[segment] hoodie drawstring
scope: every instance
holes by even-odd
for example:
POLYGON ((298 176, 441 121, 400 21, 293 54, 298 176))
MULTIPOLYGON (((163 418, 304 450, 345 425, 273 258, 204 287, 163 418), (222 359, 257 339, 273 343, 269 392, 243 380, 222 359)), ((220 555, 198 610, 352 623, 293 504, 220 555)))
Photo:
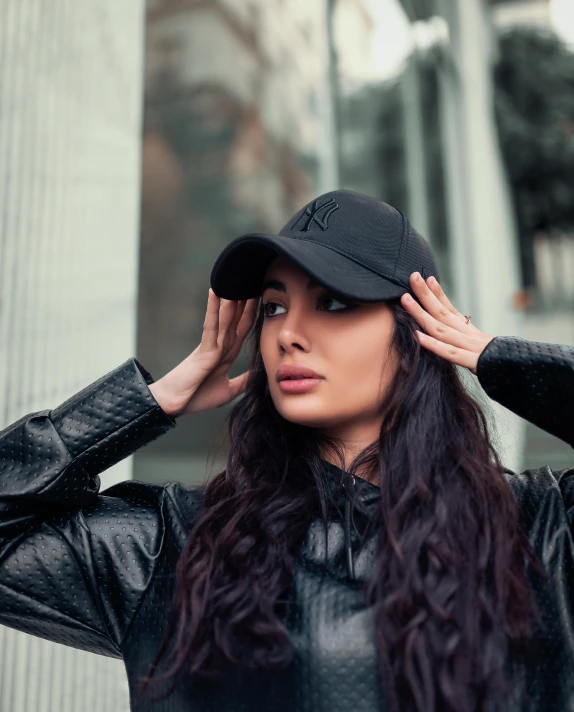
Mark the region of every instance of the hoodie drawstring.
MULTIPOLYGON (((344 531, 346 555, 346 567, 348 579, 354 581, 355 579, 354 564, 352 550, 351 527, 351 498, 347 495, 345 499, 345 514, 344 531)), ((351 474, 350 478, 352 483, 353 490, 354 492, 355 478, 351 474)))

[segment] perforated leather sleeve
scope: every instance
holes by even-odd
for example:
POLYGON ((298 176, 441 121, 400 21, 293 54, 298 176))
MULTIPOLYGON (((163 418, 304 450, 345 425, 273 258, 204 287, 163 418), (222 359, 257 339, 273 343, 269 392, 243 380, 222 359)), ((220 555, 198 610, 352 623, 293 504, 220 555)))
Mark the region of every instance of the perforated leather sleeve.
POLYGON ((152 575, 164 532, 162 513, 165 495, 163 487, 128 481, 112 488, 113 496, 100 493, 100 473, 175 426, 175 420, 163 412, 147 386, 154 379, 135 358, 131 358, 93 383, 56 408, 26 415, 0 432, 0 623, 53 641, 120 658, 119 646, 140 599, 152 575))
POLYGON ((490 397, 518 415, 574 447, 574 347, 530 341, 519 337, 499 336, 490 341, 478 359, 477 374, 480 383, 490 397))

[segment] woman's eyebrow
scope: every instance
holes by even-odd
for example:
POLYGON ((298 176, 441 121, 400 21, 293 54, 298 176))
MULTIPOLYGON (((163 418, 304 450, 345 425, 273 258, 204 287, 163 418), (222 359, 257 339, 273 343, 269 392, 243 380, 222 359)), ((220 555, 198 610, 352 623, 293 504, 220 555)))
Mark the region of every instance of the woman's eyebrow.
MULTIPOLYGON (((276 289, 277 291, 286 292, 286 287, 284 283, 279 280, 275 279, 271 279, 264 282, 262 288, 262 293, 269 289, 276 289)), ((313 289, 317 287, 323 287, 319 283, 310 278, 306 286, 308 290, 313 289)))

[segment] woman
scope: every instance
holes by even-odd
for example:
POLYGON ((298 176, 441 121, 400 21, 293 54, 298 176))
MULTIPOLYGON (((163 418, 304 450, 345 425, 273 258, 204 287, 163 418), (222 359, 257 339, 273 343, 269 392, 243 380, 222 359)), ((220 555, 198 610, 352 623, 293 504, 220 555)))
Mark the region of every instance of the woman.
POLYGON ((440 287, 430 248, 400 212, 372 198, 341 189, 321 196, 300 210, 276 236, 250 235, 237 238, 222 252, 213 269, 202 340, 196 350, 157 383, 134 357, 54 409, 26 415, 0 433, 0 622, 40 637, 125 660, 133 710, 159 712, 193 710, 337 711, 342 710, 566 710, 574 697, 572 614, 574 575, 571 518, 574 507, 574 469, 554 472, 548 467, 516 474, 502 466, 490 442, 482 409, 464 388, 457 365, 473 373, 491 397, 560 438, 573 444, 574 352, 572 348, 484 334, 452 305, 440 287), (176 418, 222 406, 242 394, 229 419, 230 448, 226 469, 202 488, 123 482, 99 494, 101 472, 176 425, 176 418), (253 326, 253 350, 250 371, 231 379, 228 372, 253 326))

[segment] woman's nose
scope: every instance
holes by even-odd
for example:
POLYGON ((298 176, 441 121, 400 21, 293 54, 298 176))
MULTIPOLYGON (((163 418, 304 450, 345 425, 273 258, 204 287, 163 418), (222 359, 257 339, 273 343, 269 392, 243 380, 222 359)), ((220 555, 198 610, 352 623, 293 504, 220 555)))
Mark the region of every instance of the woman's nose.
POLYGON ((303 321, 302 316, 291 311, 286 317, 278 334, 278 344, 280 348, 287 352, 295 350, 301 350, 305 351, 309 349, 310 345, 310 339, 306 332, 303 321))

